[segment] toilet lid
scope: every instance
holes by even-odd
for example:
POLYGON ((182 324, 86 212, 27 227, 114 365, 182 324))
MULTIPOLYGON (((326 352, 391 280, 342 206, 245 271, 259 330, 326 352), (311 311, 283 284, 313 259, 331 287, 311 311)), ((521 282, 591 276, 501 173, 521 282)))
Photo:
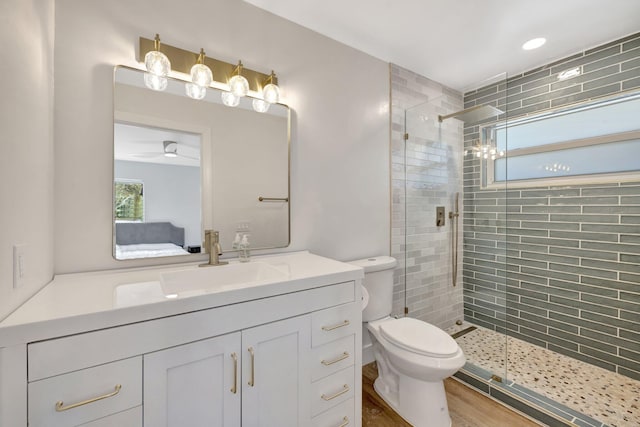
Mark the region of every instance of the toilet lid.
POLYGON ((458 345, 454 339, 444 331, 431 324, 415 319, 406 317, 395 320, 386 322, 380 325, 380 329, 382 336, 395 345, 409 351, 416 353, 433 357, 449 357, 454 355, 458 350, 458 345))

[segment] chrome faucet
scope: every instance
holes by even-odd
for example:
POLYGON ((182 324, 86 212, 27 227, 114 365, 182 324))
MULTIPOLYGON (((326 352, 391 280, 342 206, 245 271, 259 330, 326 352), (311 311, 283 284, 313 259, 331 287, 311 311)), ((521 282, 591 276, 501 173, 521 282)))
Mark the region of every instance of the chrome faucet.
POLYGON ((205 240, 204 244, 205 252, 209 254, 209 262, 204 264, 200 264, 200 267, 214 266, 225 265, 229 262, 219 260, 219 256, 222 255, 222 250, 221 246, 219 242, 219 232, 212 230, 205 230, 205 240))

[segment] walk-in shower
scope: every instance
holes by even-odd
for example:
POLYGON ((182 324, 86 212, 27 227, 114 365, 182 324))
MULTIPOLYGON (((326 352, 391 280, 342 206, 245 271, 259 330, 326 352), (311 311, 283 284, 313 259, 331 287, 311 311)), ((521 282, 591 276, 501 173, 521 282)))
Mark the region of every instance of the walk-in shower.
POLYGON ((459 377, 481 390, 517 407, 549 425, 618 426, 640 426, 640 174, 640 132, 640 96, 625 90, 601 100, 589 100, 580 87, 571 88, 577 96, 533 95, 527 91, 546 91, 551 79, 522 76, 510 80, 506 77, 456 98, 449 90, 403 110, 403 149, 394 156, 394 234, 404 239, 391 250, 403 263, 397 277, 404 312, 455 333, 469 361, 459 377), (446 207, 447 226, 437 227, 436 207, 446 207), (636 159, 635 170, 628 160, 636 159))

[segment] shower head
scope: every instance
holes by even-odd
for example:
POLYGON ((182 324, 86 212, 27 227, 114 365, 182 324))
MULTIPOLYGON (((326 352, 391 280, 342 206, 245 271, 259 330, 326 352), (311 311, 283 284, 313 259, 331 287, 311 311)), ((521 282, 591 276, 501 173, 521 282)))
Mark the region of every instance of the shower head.
POLYGON ((479 105, 477 106, 471 107, 454 113, 438 117, 439 122, 442 122, 447 119, 452 118, 456 118, 468 124, 479 122, 486 119, 497 116, 503 113, 503 111, 495 107, 488 105, 479 105))

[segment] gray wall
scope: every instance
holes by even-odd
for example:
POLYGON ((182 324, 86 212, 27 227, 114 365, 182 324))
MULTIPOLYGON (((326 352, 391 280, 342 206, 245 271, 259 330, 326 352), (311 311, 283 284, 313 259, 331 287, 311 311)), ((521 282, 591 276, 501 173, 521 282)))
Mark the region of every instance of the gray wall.
POLYGON ((114 165, 114 179, 130 179, 143 181, 144 187, 144 214, 145 222, 160 222, 167 221, 178 227, 183 227, 185 231, 185 246, 201 246, 201 213, 199 208, 193 208, 200 205, 200 168, 198 167, 115 160, 114 165))
MULTIPOLYGON (((405 284, 408 315, 444 328, 452 326, 456 320, 462 319, 462 286, 452 287, 451 245, 452 231, 449 219, 444 227, 436 227, 435 206, 445 206, 447 213, 453 206, 455 192, 462 192, 462 123, 454 120, 439 125, 437 115, 445 115, 462 109, 462 94, 393 64, 391 68, 392 88, 392 127, 391 138, 392 160, 392 256, 398 259, 398 265, 394 273, 394 314, 402 315, 405 304, 405 284), (405 110, 409 139, 405 142, 403 138, 405 132, 405 110)), ((462 241, 460 232, 459 236, 460 248, 462 241)), ((459 279, 462 272, 459 267, 459 279)))
MULTIPOLYGON (((464 170, 465 188, 464 305, 465 319, 551 349, 640 380, 640 182, 518 189, 508 185, 508 190, 480 190, 479 162, 467 155, 464 170)), ((489 86, 464 94, 465 108, 486 102, 506 110, 510 119, 530 113, 563 106, 590 98, 612 94, 640 87, 640 33, 509 78, 507 83, 489 86), (573 79, 558 82, 557 73, 579 65, 583 74, 573 79)), ((477 128, 466 128, 465 147, 477 138, 477 128)))

